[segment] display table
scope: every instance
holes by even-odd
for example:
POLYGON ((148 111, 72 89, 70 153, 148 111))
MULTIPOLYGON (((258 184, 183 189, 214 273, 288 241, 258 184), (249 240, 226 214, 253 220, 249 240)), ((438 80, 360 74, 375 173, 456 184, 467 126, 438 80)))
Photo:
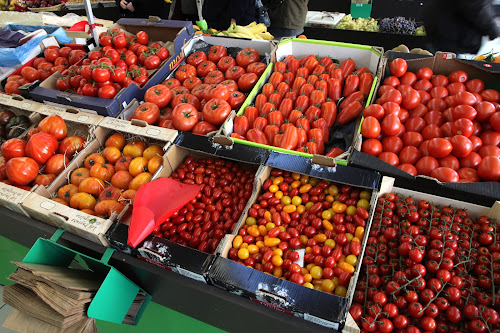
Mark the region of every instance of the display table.
MULTIPOLYGON (((231 332, 255 332, 255 328, 264 328, 268 331, 285 332, 334 332, 333 330, 314 324, 232 294, 223 290, 183 276, 121 253, 115 252, 109 262, 113 266, 152 295, 154 303, 150 304, 139 325, 135 327, 99 322, 100 332, 143 332, 147 329, 157 330, 160 324, 167 332, 221 332, 220 329, 231 332)), ((0 248, 2 255, 0 262, 0 284, 8 283, 5 279, 16 268, 9 261, 21 260, 39 237, 50 238, 56 228, 0 207, 0 219, 2 226, 0 233, 0 248)), ((65 231, 58 243, 94 257, 100 257, 106 251, 104 247, 69 233, 65 231)))

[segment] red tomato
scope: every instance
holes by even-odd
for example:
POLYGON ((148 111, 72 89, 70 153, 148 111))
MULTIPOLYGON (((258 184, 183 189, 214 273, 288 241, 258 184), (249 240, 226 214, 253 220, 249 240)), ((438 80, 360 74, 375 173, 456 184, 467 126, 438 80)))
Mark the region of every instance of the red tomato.
POLYGON ((232 110, 236 110, 240 108, 244 101, 245 101, 246 97, 244 94, 238 91, 236 91, 231 93, 227 101, 231 107, 232 110))
POLYGON ((417 80, 417 77, 414 73, 410 72, 406 72, 400 79, 401 84, 407 84, 405 85, 413 86, 417 80))
POLYGON ((430 140, 430 139, 443 136, 443 133, 440 127, 432 124, 427 126, 421 131, 423 140, 430 140))
POLYGON ((416 73, 417 78, 420 80, 424 79, 429 80, 431 79, 433 75, 433 70, 428 67, 423 67, 419 69, 418 69, 416 73))
POLYGON ((150 55, 152 56, 147 57, 144 62, 144 67, 145 65, 146 69, 151 70, 156 68, 160 66, 161 62, 161 60, 159 56, 155 55, 150 55))
POLYGON ((383 149, 382 143, 379 140, 375 139, 367 139, 369 140, 364 140, 362 146, 362 152, 375 156, 379 156, 382 153, 383 149))
POLYGON ((208 122, 204 121, 201 121, 197 123, 192 130, 192 131, 193 134, 204 135, 202 136, 206 135, 211 132, 217 131, 217 127, 216 127, 208 122))
POLYGON ((193 105, 186 103, 182 103, 176 106, 175 106, 172 112, 172 121, 175 128, 182 131, 189 131, 193 129, 199 119, 199 114, 197 110, 193 105))
POLYGON ((430 155, 436 158, 440 158, 444 157, 452 152, 453 148, 453 146, 448 140, 441 138, 436 138, 429 140, 428 149, 430 155))
POLYGON ((467 180, 473 182, 479 182, 480 180, 478 173, 475 169, 466 167, 458 170, 459 180, 467 180))
POLYGON ((493 128, 496 132, 500 132, 500 112, 496 112, 490 117, 489 122, 493 128))
POLYGON ((227 51, 225 47, 223 46, 217 45, 211 46, 208 52, 208 60, 213 61, 211 62, 217 63, 222 57, 227 56, 227 51))
MULTIPOLYGON (((363 111, 363 107, 359 101, 354 101, 344 108, 338 115, 336 120, 339 124, 343 125, 358 117, 361 113, 363 111)), ((399 117, 398 120, 399 122, 399 117)))
POLYGON ((453 120, 457 120, 461 118, 466 118, 470 120, 474 120, 477 114, 477 112, 472 106, 466 105, 460 105, 453 108, 452 113, 453 120))
POLYGON ((182 65, 176 70, 174 75, 176 79, 180 81, 181 83, 185 80, 192 77, 196 77, 197 73, 197 69, 194 66, 187 64, 183 65, 182 65))
POLYGON ((455 104, 456 106, 461 105, 468 105, 473 106, 477 104, 477 100, 475 96, 471 93, 466 91, 460 91, 462 92, 458 92, 455 96, 455 104))
POLYGON ((417 176, 418 175, 417 170, 414 165, 410 164, 400 164, 397 168, 413 176, 417 176))
MULTIPOLYGON (((214 70, 209 73, 209 74, 205 76, 204 82, 207 84, 216 84, 221 83, 225 79, 224 75, 221 71, 217 70, 214 70)), ((194 79, 198 79, 199 81, 199 78, 191 78, 194 79)))
MULTIPOLYGON (((268 66, 261 62, 254 62, 247 66, 246 71, 250 73, 254 73, 259 77, 262 75, 267 68, 267 67, 268 66)), ((292 75, 294 74, 292 73, 291 73, 292 75)))
POLYGON ((420 94, 415 90, 413 89, 408 89, 403 92, 402 97, 402 101, 401 106, 409 110, 413 109, 419 105, 421 100, 420 94))
POLYGON ((238 65, 246 69, 248 65, 259 61, 260 57, 259 53, 254 49, 252 48, 246 48, 240 51, 239 51, 236 57, 236 61, 238 65))
POLYGON ((450 154, 450 155, 444 157, 438 160, 440 167, 447 167, 452 169, 456 171, 459 170, 460 166, 460 164, 457 158, 454 156, 450 154))
POLYGON ((98 97, 101 98, 112 99, 116 95, 117 91, 115 87, 111 85, 107 85, 100 87, 98 90, 98 97))
POLYGON ((255 85, 258 79, 258 78, 257 74, 253 73, 246 73, 241 76, 238 80, 238 84, 240 91, 245 92, 250 92, 255 85))
POLYGON ((145 94, 144 98, 145 102, 148 102, 156 104, 159 108, 163 108, 169 104, 172 98, 172 93, 170 89, 166 86, 164 85, 157 85, 148 89, 145 94))
POLYGON ((397 135, 401 129, 402 124, 401 123, 400 119, 394 114, 390 114, 386 116, 385 116, 383 120, 382 119, 381 128, 382 132, 386 135, 392 136, 393 135, 397 135))
POLYGON ((389 65, 389 69, 392 75, 399 78, 403 76, 406 72, 408 67, 407 64, 405 60, 400 58, 397 58, 392 61, 391 61, 389 65))
POLYGON ((449 80, 446 76, 442 75, 437 75, 432 78, 431 82, 433 85, 434 86, 441 86, 445 87, 449 84, 449 80))
POLYGON ((269 145, 269 143, 265 135, 261 130, 255 128, 251 128, 247 133, 247 139, 250 141, 262 144, 269 145))
POLYGON ((399 159, 397 155, 391 152, 385 152, 385 151, 378 155, 378 158, 387 163, 395 167, 397 167, 399 164, 399 159))
POLYGON ((7 161, 12 158, 18 157, 22 157, 26 156, 25 151, 26 146, 27 142, 23 140, 15 138, 13 138, 4 142, 1 146, 1 151, 2 155, 5 159, 7 161))
POLYGON ((407 131, 403 134, 402 139, 403 143, 405 147, 410 146, 419 147, 422 142, 424 141, 423 137, 420 133, 412 131, 407 131))
POLYGON ((375 118, 380 121, 382 120, 385 114, 385 110, 384 109, 381 105, 376 104, 372 104, 370 105, 364 109, 363 113, 363 117, 366 117, 364 118, 371 116, 375 118))
POLYGON ((421 90, 427 92, 428 92, 433 88, 433 84, 427 79, 422 79, 418 81, 413 85, 413 87, 416 91, 421 90))
POLYGON ((238 81, 239 78, 244 74, 245 74, 245 70, 243 67, 239 66, 232 66, 226 71, 225 76, 226 80, 231 80, 238 81))
POLYGON ((451 73, 448 77, 450 82, 460 82, 462 83, 467 81, 468 80, 468 76, 467 73, 461 70, 459 70, 451 73))
POLYGON ((41 132, 45 133, 50 134, 56 138, 57 140, 61 140, 65 138, 67 134, 68 129, 66 124, 63 118, 57 115, 52 115, 45 118, 39 123, 38 128, 41 132))
POLYGON ((189 94, 181 94, 174 96, 174 97, 171 103, 171 107, 174 108, 178 105, 184 103, 190 104, 194 106, 197 110, 200 108, 200 103, 198 99, 193 95, 189 94))
POLYGON ((231 112, 231 108, 229 104, 224 100, 216 98, 213 98, 207 102, 203 108, 202 114, 204 120, 214 125, 219 125, 223 123, 231 112))
POLYGON ((250 127, 250 124, 248 118, 245 116, 239 116, 234 118, 234 125, 233 129, 234 133, 237 133, 242 136, 245 136, 250 127))
POLYGON ((195 67, 196 67, 203 62, 207 60, 207 56, 205 52, 201 51, 196 51, 189 55, 187 59, 187 63, 195 67))
POLYGON ((476 79, 472 79, 465 83, 465 84, 467 91, 471 92, 472 93, 476 93, 481 94, 483 91, 485 87, 484 83, 482 80, 476 79))
POLYGON ((41 164, 46 163, 49 158, 54 154, 58 147, 58 143, 56 138, 53 135, 41 132, 34 135, 29 139, 25 149, 26 155, 27 156, 33 159, 37 162, 41 164))
POLYGON ((419 149, 414 146, 407 146, 402 149, 399 154, 400 163, 403 164, 408 164, 415 165, 421 157, 422 155, 419 149))
MULTIPOLYGON (((159 107, 155 103, 149 102, 145 102, 137 107, 133 114, 132 119, 136 119, 145 121, 146 122, 150 125, 154 124, 159 118, 160 116, 160 112, 159 107)), ((167 89, 169 88, 164 87, 167 89)))
POLYGON ((402 100, 402 95, 398 90, 394 89, 393 90, 389 90, 382 95, 376 102, 377 104, 381 104, 382 105, 387 102, 393 102, 399 105, 401 104, 402 100))
POLYGON ((39 169, 37 162, 31 158, 27 157, 16 157, 9 160, 6 165, 6 170, 5 168, 7 178, 15 185, 27 185, 37 177, 39 169))
POLYGON ((496 109, 494 104, 490 102, 484 101, 479 103, 479 104, 475 106, 475 110, 477 111, 477 116, 474 118, 479 121, 488 121, 493 114, 495 113, 496 109))
POLYGON ((386 136, 382 141, 383 148, 384 152, 391 152, 398 155, 403 148, 403 143, 401 139, 399 137, 395 136, 386 136))
POLYGON ((149 37, 147 33, 143 31, 140 31, 136 33, 136 39, 137 43, 144 45, 147 45, 149 42, 149 37))
POLYGON ((438 162, 434 157, 428 156, 424 156, 415 165, 419 175, 422 175, 431 176, 431 171, 439 167, 439 163, 438 162))

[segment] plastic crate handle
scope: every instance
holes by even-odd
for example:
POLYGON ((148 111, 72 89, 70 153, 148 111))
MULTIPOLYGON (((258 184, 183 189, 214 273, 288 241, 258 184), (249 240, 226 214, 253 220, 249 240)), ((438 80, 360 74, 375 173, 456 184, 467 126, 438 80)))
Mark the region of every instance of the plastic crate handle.
MULTIPOLYGON (((99 261, 104 264, 107 265, 115 250, 112 248, 107 248, 106 250, 99 261)), ((57 242, 65 231, 65 230, 58 228, 55 232, 51 237, 50 240, 51 241, 55 243, 57 242)))

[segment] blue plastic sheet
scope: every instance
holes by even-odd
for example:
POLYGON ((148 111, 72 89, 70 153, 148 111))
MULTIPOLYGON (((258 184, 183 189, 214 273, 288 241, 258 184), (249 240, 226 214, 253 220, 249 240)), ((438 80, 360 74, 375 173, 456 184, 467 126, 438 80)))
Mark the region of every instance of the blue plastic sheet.
POLYGON ((41 29, 44 29, 47 33, 47 35, 34 38, 23 45, 13 48, 0 48, 0 67, 12 67, 21 64, 38 45, 42 40, 50 36, 55 36, 60 44, 71 43, 72 39, 67 36, 65 32, 61 27, 53 26, 25 25, 7 25, 3 28, 14 31, 21 30, 28 33, 41 29))

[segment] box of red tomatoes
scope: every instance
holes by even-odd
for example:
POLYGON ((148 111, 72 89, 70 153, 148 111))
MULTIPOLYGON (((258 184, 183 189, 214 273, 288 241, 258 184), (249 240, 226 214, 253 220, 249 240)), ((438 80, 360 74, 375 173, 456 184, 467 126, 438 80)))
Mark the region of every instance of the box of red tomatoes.
POLYGON ((358 131, 351 161, 353 165, 371 169, 396 178, 397 184, 413 184, 413 188, 432 188, 434 194, 452 197, 459 200, 478 203, 493 203, 500 195, 500 111, 499 74, 484 67, 478 67, 471 63, 456 59, 454 54, 438 52, 435 57, 427 57, 419 59, 403 59, 406 55, 392 52, 385 61, 384 70, 385 74, 372 104, 363 111, 364 118, 358 131))
POLYGON ((381 179, 380 173, 341 165, 331 167, 313 163, 311 159, 295 155, 272 152, 259 176, 256 188, 242 217, 231 235, 226 236, 219 256, 215 260, 209 271, 209 278, 213 284, 236 294, 315 323, 341 331, 345 325, 349 307, 352 300, 377 200, 381 179))
MULTIPOLYGON (((5 170, 2 176, 1 193, 0 204, 31 217, 30 212, 21 205, 33 191, 43 189, 53 183, 60 174, 75 161, 78 154, 94 138, 90 133, 102 119, 101 116, 84 113, 73 110, 62 109, 57 112, 44 111, 33 113, 29 119, 31 123, 26 123, 22 115, 11 115, 11 121, 5 126, 6 130, 10 123, 17 123, 17 131, 21 134, 16 137, 8 138, 2 145, 2 158, 5 170)), ((38 110, 42 109, 45 105, 31 101, 24 102, 19 103, 30 104, 38 110)), ((3 118, 7 117, 7 113, 3 113, 3 118)))
POLYGON ((140 109, 126 108, 121 116, 125 119, 136 119, 159 126, 185 131, 189 131, 196 134, 212 136, 219 131, 221 125, 230 114, 234 114, 248 98, 252 97, 260 79, 269 68, 270 57, 274 46, 270 41, 260 40, 249 40, 207 36, 196 36, 184 46, 183 51, 185 58, 177 69, 169 75, 163 83, 149 89, 144 96, 145 103, 140 109), (156 109, 155 116, 151 116, 152 112, 144 112, 151 108, 156 109))
POLYGON ((127 245, 128 231, 125 226, 117 224, 107 235, 112 246, 123 252, 135 255, 144 260, 203 282, 207 282, 207 271, 222 238, 233 231, 254 190, 254 184, 262 163, 267 159, 268 152, 262 149, 236 144, 230 145, 225 141, 220 141, 216 138, 204 137, 185 132, 180 134, 174 145, 171 145, 164 157, 164 168, 155 180, 167 177, 186 184, 199 184, 203 187, 194 201, 187 204, 162 223, 135 249, 127 245))
POLYGON ((396 186, 393 180, 383 182, 366 250, 353 302, 349 311, 360 327, 367 331, 391 331, 397 329, 412 331, 445 331, 478 332, 494 331, 499 325, 498 305, 500 301, 498 290, 500 268, 495 261, 500 251, 499 236, 500 202, 496 202, 491 205, 479 205, 451 199, 443 195, 433 195, 429 192, 396 186), (392 224, 386 224, 391 214, 392 218, 392 224))
POLYGON ((50 186, 38 188, 24 200, 23 207, 33 218, 58 227, 105 246, 109 245, 104 235, 115 220, 120 216, 125 224, 128 220, 124 213, 129 205, 133 205, 135 194, 140 187, 151 180, 163 167, 163 153, 175 138, 178 132, 166 129, 137 126, 130 122, 105 116, 91 131, 95 139, 90 142, 63 171, 50 186))
POLYGON ((326 156, 331 159, 346 160, 352 145, 356 125, 365 106, 370 104, 372 94, 380 77, 379 65, 383 50, 377 47, 353 44, 302 39, 284 39, 272 53, 273 69, 266 72, 266 78, 260 82, 256 92, 246 100, 235 116, 229 117, 223 126, 223 133, 238 142, 277 151, 308 157, 326 156))
POLYGON ((101 115, 116 117, 130 102, 134 98, 142 98, 147 89, 161 82, 175 67, 182 58, 182 48, 191 38, 194 32, 191 23, 182 21, 138 19, 120 19, 117 23, 110 27, 108 31, 101 34, 99 43, 110 47, 105 52, 103 48, 92 50, 82 62, 86 72, 82 73, 80 69, 70 71, 69 76, 64 76, 56 73, 29 92, 34 100, 48 103, 69 105, 90 112, 96 112, 101 115), (74 85, 69 80, 75 76, 79 78, 80 84, 83 79, 88 81, 86 85, 74 85), (128 53, 128 58, 121 59, 117 49, 128 53), (98 62, 91 65, 92 60, 98 62))

